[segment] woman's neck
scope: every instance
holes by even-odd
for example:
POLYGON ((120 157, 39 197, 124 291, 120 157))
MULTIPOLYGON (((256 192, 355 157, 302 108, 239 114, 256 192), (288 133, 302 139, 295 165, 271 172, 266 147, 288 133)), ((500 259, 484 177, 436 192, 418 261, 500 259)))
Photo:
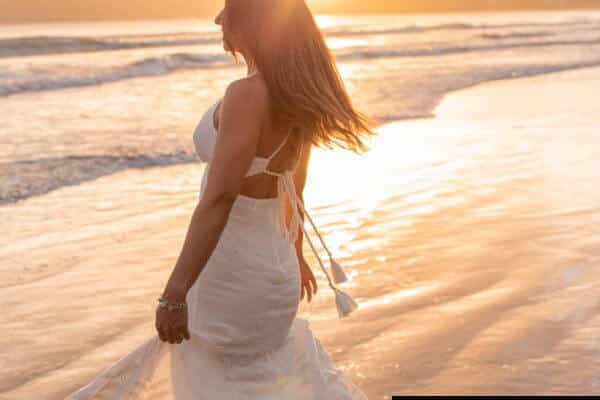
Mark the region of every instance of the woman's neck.
POLYGON ((258 74, 258 70, 255 64, 251 62, 247 62, 247 76, 251 76, 256 74, 257 72, 258 74))

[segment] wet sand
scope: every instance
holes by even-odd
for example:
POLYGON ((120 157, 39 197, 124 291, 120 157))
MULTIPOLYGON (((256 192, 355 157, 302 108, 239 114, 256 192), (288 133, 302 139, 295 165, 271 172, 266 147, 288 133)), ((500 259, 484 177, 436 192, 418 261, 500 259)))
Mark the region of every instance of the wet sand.
MULTIPOLYGON (((303 304, 301 314, 308 317, 316 334, 337 364, 373 399, 389 398, 393 394, 420 393, 600 393, 600 190, 598 186, 600 135, 598 93, 600 89, 600 69, 587 69, 487 84, 448 95, 437 108, 435 119, 398 122, 383 126, 371 152, 362 157, 315 151, 305 199, 327 240, 353 278, 346 288, 361 303, 361 309, 346 319, 337 322, 322 275, 320 296, 310 305, 303 304)), ((0 207, 4 239, 0 251, 0 324, 8 334, 0 338, 0 399, 60 399, 89 380, 153 332, 155 303, 176 259, 197 197, 203 167, 199 163, 129 170, 0 207)))

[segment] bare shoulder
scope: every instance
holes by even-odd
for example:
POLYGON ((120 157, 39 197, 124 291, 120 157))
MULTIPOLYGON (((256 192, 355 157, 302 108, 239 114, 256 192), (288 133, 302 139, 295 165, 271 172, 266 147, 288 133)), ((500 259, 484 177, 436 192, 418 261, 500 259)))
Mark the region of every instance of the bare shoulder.
POLYGON ((224 104, 226 101, 229 110, 234 110, 249 117, 260 118, 266 115, 269 107, 269 99, 267 87, 264 81, 256 76, 239 79, 230 83, 225 93, 224 104))

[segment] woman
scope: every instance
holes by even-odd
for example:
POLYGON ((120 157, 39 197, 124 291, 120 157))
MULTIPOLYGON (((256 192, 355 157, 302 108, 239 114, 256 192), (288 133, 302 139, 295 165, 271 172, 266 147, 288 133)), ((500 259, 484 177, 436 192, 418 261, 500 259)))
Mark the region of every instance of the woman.
POLYGON ((160 369, 165 348, 169 348, 171 398, 162 393, 158 397, 178 400, 215 399, 367 399, 364 394, 335 369, 305 320, 296 317, 300 300, 306 297, 309 302, 317 291, 317 282, 303 255, 303 237, 308 240, 335 294, 339 315, 343 316, 355 309, 356 303, 333 284, 345 281, 345 275, 328 250, 333 276, 332 282, 304 228, 304 216, 313 221, 304 209, 302 200, 311 146, 339 147, 355 151, 365 150, 364 137, 373 134, 369 127, 371 120, 354 110, 327 46, 304 0, 226 0, 224 8, 214 21, 222 27, 224 50, 243 56, 248 66, 248 76, 230 84, 223 97, 204 114, 194 134, 194 141, 199 157, 208 163, 202 182, 200 200, 194 212, 181 253, 159 301, 155 323, 160 341, 153 337, 69 398, 121 399, 150 398, 164 377, 155 372, 160 369))

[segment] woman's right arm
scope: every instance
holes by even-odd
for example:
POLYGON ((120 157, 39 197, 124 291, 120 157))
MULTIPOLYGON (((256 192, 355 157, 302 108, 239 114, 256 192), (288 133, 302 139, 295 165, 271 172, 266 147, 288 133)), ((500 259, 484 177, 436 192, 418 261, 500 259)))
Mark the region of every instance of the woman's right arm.
MULTIPOLYGON (((303 241, 304 231, 300 229, 295 243, 296 253, 299 261, 301 274, 301 299, 303 299, 306 292, 308 302, 310 302, 313 294, 316 294, 317 288, 317 284, 313 274, 303 255, 303 241)), ((307 177, 311 148, 311 143, 303 143, 303 150, 294 175, 294 181, 295 189, 300 201, 304 202, 303 192, 305 187, 307 177)), ((288 225, 291 218, 291 208, 288 201, 287 206, 287 219, 288 225)), ((304 223, 304 216, 301 212, 301 223, 304 223)))

